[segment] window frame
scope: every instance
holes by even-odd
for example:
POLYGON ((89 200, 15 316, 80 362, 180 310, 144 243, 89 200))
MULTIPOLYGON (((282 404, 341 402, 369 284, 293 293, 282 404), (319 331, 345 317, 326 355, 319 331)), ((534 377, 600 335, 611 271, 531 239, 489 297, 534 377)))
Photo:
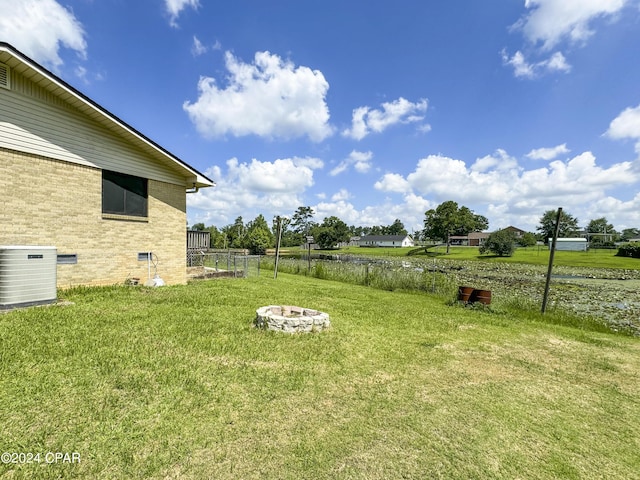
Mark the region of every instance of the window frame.
POLYGON ((102 214, 109 216, 117 216, 143 218, 148 218, 148 179, 136 176, 108 170, 102 170, 102 214))

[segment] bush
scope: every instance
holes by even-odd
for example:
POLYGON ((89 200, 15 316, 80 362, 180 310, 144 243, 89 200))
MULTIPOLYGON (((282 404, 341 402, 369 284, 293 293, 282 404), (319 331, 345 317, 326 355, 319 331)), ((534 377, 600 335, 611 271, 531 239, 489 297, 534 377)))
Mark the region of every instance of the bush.
POLYGON ((519 246, 526 247, 535 246, 537 241, 535 236, 533 233, 527 232, 522 235, 522 236, 517 242, 519 246))
POLYGON ((268 231, 264 229, 260 228, 256 228, 255 230, 251 231, 248 237, 248 248, 251 255, 265 255, 267 249, 270 245, 270 236, 268 231))
POLYGON ((498 231, 491 233, 483 245, 479 248, 480 254, 484 254, 490 252, 500 256, 511 256, 515 250, 515 243, 516 239, 514 233, 508 230, 498 230, 498 231))
POLYGON ((640 258, 640 242, 631 242, 621 245, 618 249, 618 253, 617 251, 616 256, 629 257, 636 258, 640 258))

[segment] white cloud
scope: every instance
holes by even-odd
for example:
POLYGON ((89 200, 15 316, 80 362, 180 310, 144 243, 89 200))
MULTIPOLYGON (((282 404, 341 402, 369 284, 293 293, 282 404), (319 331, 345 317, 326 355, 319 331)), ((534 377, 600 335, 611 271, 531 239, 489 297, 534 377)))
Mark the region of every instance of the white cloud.
POLYGON ((518 51, 510 58, 505 49, 502 49, 501 55, 504 65, 510 65, 514 70, 515 77, 534 78, 544 73, 557 71, 567 73, 571 70, 571 66, 567 63, 564 55, 560 52, 555 52, 552 56, 545 60, 541 60, 533 63, 529 63, 522 52, 518 51))
POLYGON ((347 200, 351 198, 352 196, 350 192, 343 188, 344 189, 341 189, 332 196, 331 199, 334 202, 347 200))
POLYGON ((177 20, 181 13, 185 8, 190 7, 196 10, 201 6, 199 0, 165 0, 165 7, 169 15, 170 19, 170 25, 175 28, 178 28, 177 20))
MULTIPOLYGON (((525 7, 528 11, 511 27, 511 31, 520 31, 528 43, 529 49, 528 56, 546 56, 552 49, 566 45, 584 45, 590 37, 594 34, 593 25, 596 20, 603 18, 610 20, 615 20, 622 10, 637 0, 525 0, 525 7)), ((504 49, 501 53, 504 65, 513 67, 515 77, 532 78, 549 72, 560 72, 567 73, 572 69, 561 51, 557 51, 547 58, 537 61, 527 60, 524 54, 519 50, 512 56, 508 55, 504 49)))
POLYGON ((292 63, 268 52, 256 52, 253 64, 242 63, 227 51, 225 56, 226 67, 229 72, 229 85, 223 89, 219 88, 214 78, 202 77, 198 83, 199 97, 195 103, 185 102, 183 107, 198 130, 205 137, 220 137, 229 134, 237 137, 249 135, 256 135, 267 138, 276 137, 286 139, 308 136, 312 141, 320 142, 332 134, 332 129, 329 123, 329 111, 325 98, 329 86, 321 72, 302 66, 297 67, 292 63))
POLYGON ((605 135, 613 139, 631 139, 636 140, 635 150, 640 158, 640 104, 636 108, 629 107, 619 114, 611 123, 605 135))
MULTIPOLYGON (((299 160, 295 158, 289 159, 278 159, 273 162, 262 162, 254 159, 249 163, 240 163, 235 158, 227 161, 228 171, 228 176, 232 178, 237 186, 255 192, 267 192, 271 193, 282 192, 293 192, 298 193, 313 185, 313 170, 308 159, 299 160)), ((322 167, 322 162, 315 160, 320 163, 310 163, 318 168, 322 167)))
POLYGON ((269 212, 282 215, 290 214, 303 203, 301 195, 314 184, 313 171, 323 167, 323 162, 315 158, 295 158, 279 159, 271 162, 254 159, 249 162, 239 162, 235 157, 226 161, 226 172, 219 166, 213 166, 204 173, 216 181, 217 187, 202 189, 196 194, 187 195, 188 206, 198 210, 198 221, 221 226, 230 223, 238 216, 243 216, 247 221, 262 213, 268 219, 269 212))
POLYGON ((522 17, 512 28, 516 30, 520 30, 528 41, 535 45, 540 44, 543 50, 548 51, 565 40, 574 43, 584 43, 594 32, 591 27, 592 22, 598 18, 606 17, 611 18, 622 10, 626 5, 630 4, 632 0, 525 0, 525 8, 530 9, 529 13, 522 17))
MULTIPOLYGON (((491 217, 492 222, 501 222, 495 227, 521 223, 531 226, 532 212, 538 212, 535 224, 544 211, 561 205, 571 212, 585 212, 604 199, 607 191, 640 182, 640 171, 630 162, 623 162, 604 167, 597 165, 595 157, 591 152, 584 152, 566 161, 553 161, 546 167, 525 171, 518 165, 516 160, 500 148, 493 155, 480 158, 469 168, 463 161, 439 155, 431 155, 418 161, 415 170, 405 177, 394 173, 388 173, 374 185, 380 191, 401 193, 406 197, 410 194, 440 203, 446 200, 453 200, 469 206, 480 205, 491 217)), ((609 210, 607 217, 614 217, 609 210)))
POLYGON ((348 157, 329 172, 330 176, 335 176, 346 171, 351 165, 358 173, 367 173, 371 167, 371 160, 373 157, 372 151, 364 152, 353 150, 348 157))
POLYGON ((587 151, 576 156, 566 162, 557 160, 550 163, 548 168, 540 169, 524 172, 516 186, 516 191, 526 197, 541 195, 558 198, 571 194, 573 202, 578 197, 587 198, 603 196, 604 190, 631 184, 640 180, 640 175, 633 171, 633 166, 631 162, 623 162, 611 165, 608 169, 596 165, 595 157, 592 153, 587 151))
POLYGON ((374 188, 381 191, 388 192, 407 193, 411 191, 411 186, 407 180, 401 175, 396 173, 387 173, 378 181, 374 184, 374 188))
MULTIPOLYGON (((320 222, 325 218, 331 216, 336 216, 349 225, 363 226, 384 225, 390 224, 397 218, 408 218, 404 209, 405 204, 387 203, 380 205, 368 206, 362 209, 358 209, 351 203, 342 199, 333 200, 329 202, 321 202, 312 207, 316 213, 315 220, 320 222)), ((420 213, 424 216, 424 210, 420 213)))
POLYGON ((199 56, 204 54, 208 51, 208 47, 202 44, 200 40, 194 35, 193 38, 193 43, 192 47, 191 52, 193 56, 199 56))
POLYGON ((523 77, 532 78, 534 75, 534 67, 526 61, 522 52, 518 51, 510 58, 504 48, 501 53, 503 64, 507 65, 511 65, 514 69, 514 75, 517 77, 523 77))
POLYGON ((483 172, 495 168, 495 170, 511 170, 518 167, 517 160, 513 157, 509 156, 505 150, 501 149, 497 149, 493 155, 489 155, 477 159, 470 169, 475 172, 483 172))
POLYGON ((597 218, 606 217, 608 221, 614 225, 619 232, 626 228, 640 228, 640 192, 635 197, 628 201, 624 201, 608 196, 597 201, 593 206, 592 214, 591 218, 597 218))
POLYGON ((627 108, 611 121, 609 128, 606 133, 607 136, 613 139, 640 139, 640 104, 636 107, 631 107, 627 108))
POLYGON ((315 213, 315 221, 320 222, 325 218, 332 216, 336 216, 349 225, 361 224, 362 219, 361 214, 352 204, 342 199, 330 202, 321 202, 312 207, 315 213))
POLYGON ((75 51, 81 59, 86 59, 87 51, 86 34, 82 25, 76 17, 71 9, 64 7, 54 0, 11 0, 10 5, 7 0, 0 15, 0 38, 7 41, 30 57, 39 62, 54 68, 62 66, 63 62, 59 54, 60 49, 64 47, 75 51))
POLYGON ((538 63, 543 67, 550 71, 568 72, 571 70, 571 66, 567 62, 565 56, 560 52, 555 52, 548 60, 538 63))
POLYGON ((566 147, 566 143, 552 147, 545 147, 531 150, 530 152, 526 154, 526 157, 535 160, 544 160, 548 161, 556 158, 560 155, 570 152, 570 150, 566 147))
MULTIPOLYGON (((212 167, 204 173, 218 183, 217 188, 201 190, 197 195, 188 195, 189 207, 197 210, 197 217, 189 220, 224 226, 240 215, 247 221, 262 213, 267 219, 272 215, 290 215, 298 206, 310 204, 304 198, 312 193, 319 203, 311 206, 316 213, 315 220, 321 222, 325 217, 334 215, 351 225, 387 225, 399 217, 409 230, 421 230, 425 211, 447 200, 453 200, 489 218, 491 229, 512 225, 534 232, 544 211, 561 206, 585 224, 590 219, 604 216, 619 229, 640 226, 640 194, 628 199, 611 197, 608 192, 621 192, 623 188, 640 182, 640 169, 632 162, 622 162, 604 166, 598 164, 594 155, 587 151, 565 160, 553 160, 539 168, 526 170, 503 149, 477 159, 470 166, 461 160, 440 155, 431 155, 419 160, 412 172, 405 176, 394 172, 385 173, 373 186, 381 194, 379 204, 357 205, 349 189, 339 187, 330 195, 313 191, 314 172, 324 164, 317 158, 291 158, 265 162, 254 160, 243 163, 231 158, 225 165, 212 167)), ((564 144, 546 150, 566 153, 564 144)), ((538 149, 533 156, 546 156, 545 149, 538 149)), ((631 128, 630 136, 637 132, 631 128)))
MULTIPOLYGON (((382 109, 373 109, 365 106, 354 109, 352 115, 352 126, 342 132, 342 135, 357 140, 361 140, 371 133, 380 133, 392 125, 422 122, 428 106, 427 99, 422 99, 415 103, 410 102, 401 97, 392 102, 386 102, 381 105, 382 109)), ((420 129, 422 132, 430 130, 430 127, 421 124, 420 129)))
POLYGON ((400 219, 410 233, 414 230, 419 230, 423 229, 424 213, 431 208, 435 208, 437 204, 418 195, 410 193, 403 196, 401 201, 386 199, 383 203, 376 205, 370 205, 358 210, 352 203, 339 198, 330 202, 322 202, 312 207, 316 213, 315 220, 320 222, 328 216, 335 215, 349 225, 363 226, 384 225, 391 225, 395 219, 400 219))

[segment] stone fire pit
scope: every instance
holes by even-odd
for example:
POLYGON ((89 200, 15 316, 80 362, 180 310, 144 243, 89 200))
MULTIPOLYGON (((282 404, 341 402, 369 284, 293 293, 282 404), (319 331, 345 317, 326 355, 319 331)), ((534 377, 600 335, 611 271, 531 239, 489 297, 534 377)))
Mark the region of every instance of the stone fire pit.
POLYGON ((262 307, 256 310, 256 317, 254 323, 256 327, 289 333, 306 332, 316 332, 329 328, 330 324, 329 315, 326 313, 311 309, 295 306, 281 306, 271 305, 262 307))

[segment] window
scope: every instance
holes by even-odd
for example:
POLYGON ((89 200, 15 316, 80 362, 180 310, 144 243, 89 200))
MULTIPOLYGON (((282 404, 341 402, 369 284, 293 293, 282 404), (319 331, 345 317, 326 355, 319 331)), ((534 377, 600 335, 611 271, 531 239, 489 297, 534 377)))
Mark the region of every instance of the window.
POLYGON ((102 213, 107 214, 147 217, 148 191, 148 184, 147 179, 139 177, 103 170, 102 175, 102 213))

